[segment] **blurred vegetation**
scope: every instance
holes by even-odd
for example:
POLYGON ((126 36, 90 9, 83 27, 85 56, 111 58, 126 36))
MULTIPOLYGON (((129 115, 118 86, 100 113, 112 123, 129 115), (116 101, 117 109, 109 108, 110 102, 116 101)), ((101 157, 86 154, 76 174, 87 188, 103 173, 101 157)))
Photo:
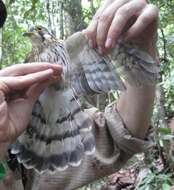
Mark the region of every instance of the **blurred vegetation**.
MULTIPOLYGON (((160 11, 160 19, 158 31, 158 40, 157 44, 159 52, 159 57, 161 65, 161 76, 157 88, 157 94, 152 121, 152 131, 150 136, 154 143, 153 153, 146 153, 143 160, 146 166, 149 170, 149 173, 145 176, 140 184, 135 188, 139 190, 148 190, 157 189, 168 190, 174 183, 173 177, 174 159, 173 153, 174 149, 173 136, 168 126, 170 120, 174 115, 174 15, 174 0, 151 0, 151 2, 159 7, 160 11), (160 160, 162 167, 158 168, 158 164, 155 165, 156 160, 160 160)), ((2 56, 0 56, 0 62, 1 68, 17 63, 22 63, 24 60, 31 47, 29 42, 21 34, 34 24, 42 24, 47 27, 60 38, 65 38, 74 32, 81 30, 87 26, 92 18, 93 15, 102 2, 99 0, 44 0, 6 0, 5 2, 8 8, 8 18, 4 27, 0 32, 0 49, 2 52, 2 56)), ((97 107, 102 108, 108 103, 114 100, 118 95, 113 93, 102 96, 104 97, 94 97, 93 102, 97 107)), ((83 190, 99 189, 105 182, 105 180, 101 180, 81 189, 83 190)))

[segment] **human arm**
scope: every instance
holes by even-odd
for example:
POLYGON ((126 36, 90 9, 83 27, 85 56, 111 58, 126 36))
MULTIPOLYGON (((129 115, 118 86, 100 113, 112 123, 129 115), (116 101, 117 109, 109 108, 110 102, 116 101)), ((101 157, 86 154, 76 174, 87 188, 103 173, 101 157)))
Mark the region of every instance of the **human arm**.
MULTIPOLYGON (((100 53, 104 54, 116 44, 118 39, 122 37, 125 41, 129 41, 135 43, 142 49, 147 52, 156 60, 156 48, 155 50, 156 37, 158 18, 158 9, 153 5, 149 4, 144 0, 106 0, 103 5, 95 15, 93 20, 85 32, 85 33, 89 40, 89 44, 93 47, 97 47, 100 53)), ((155 85, 149 85, 138 87, 134 87, 126 84, 127 88, 126 92, 122 93, 119 100, 117 104, 117 108, 127 128, 133 135, 137 137, 144 138, 144 137, 149 125, 150 117, 152 111, 155 87, 155 85)))
POLYGON ((62 70, 60 66, 47 63, 30 63, 28 64, 20 64, 11 66, 1 70, 0 73, 0 152, 1 156, 4 151, 6 150, 6 146, 14 140, 26 129, 32 110, 34 104, 43 89, 51 83, 58 79, 60 75, 62 70), (14 97, 13 94, 18 92, 21 96, 14 97))
MULTIPOLYGON (((97 112, 97 113, 92 112, 90 115, 93 117, 94 125, 93 129, 96 141, 96 151, 94 155, 85 157, 80 167, 73 167, 68 169, 63 172, 58 171, 54 174, 45 173, 40 175, 31 171, 27 171, 34 178, 28 177, 28 184, 32 185, 36 188, 44 190, 55 189, 75 189, 114 172, 120 169, 132 155, 143 150, 148 147, 148 143, 138 138, 144 138, 150 118, 150 113, 152 109, 154 94, 154 85, 150 86, 142 87, 132 87, 127 86, 127 92, 122 94, 117 104, 112 105, 109 110, 104 113, 97 112), (125 123, 123 125, 122 119, 125 123)), ((145 42, 143 37, 141 37, 142 31, 137 35, 136 43, 138 43, 144 51, 145 50, 155 58, 155 50, 152 41, 153 38, 151 34, 149 43, 145 42), (152 44, 147 46, 146 44, 152 44)), ((96 37, 96 29, 100 23, 91 21, 92 27, 94 30, 90 29, 91 25, 84 32, 90 40, 89 32, 95 36, 90 43, 94 40, 99 47, 100 41, 96 42, 99 37, 96 37)), ((116 0, 118 1, 104 1, 107 2, 119 2, 125 4, 132 1, 116 0)), ((155 27, 159 15, 156 15, 156 19, 152 19, 155 27)), ((156 28, 153 33, 155 39, 156 28)), ((150 25, 145 25, 146 30, 150 25)), ((107 32, 108 28, 103 31, 107 32)), ((100 31, 97 35, 101 35, 100 31)), ((138 0, 137 3, 142 1, 138 0)), ((143 5, 146 7, 146 3, 143 5)), ((115 35, 114 31, 112 35, 115 35)), ((144 9, 140 9, 140 11, 144 9)))

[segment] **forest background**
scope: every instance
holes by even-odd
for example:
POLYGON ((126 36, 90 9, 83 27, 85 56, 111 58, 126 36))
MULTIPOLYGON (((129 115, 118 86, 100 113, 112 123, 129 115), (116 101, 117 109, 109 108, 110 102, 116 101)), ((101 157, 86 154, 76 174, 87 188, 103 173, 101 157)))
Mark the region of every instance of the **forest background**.
MULTIPOLYGON (((124 169, 109 177, 95 182, 80 190, 121 190, 125 189, 150 190, 169 190, 174 183, 174 138, 169 127, 169 124, 174 115, 174 0, 151 0, 150 2, 158 6, 160 10, 160 22, 158 30, 158 46, 161 69, 160 78, 157 87, 157 93, 151 125, 151 128, 149 132, 149 138, 153 141, 153 145, 147 153, 134 156, 129 163, 124 169)), ((83 29, 87 26, 95 12, 102 2, 101 0, 17 0, 6 0, 5 3, 8 9, 8 16, 7 21, 4 27, 0 32, 0 67, 2 68, 15 63, 22 63, 31 48, 31 44, 22 35, 28 28, 36 24, 42 24, 47 27, 59 38, 64 39, 75 32, 83 29)), ((107 104, 118 98, 119 94, 117 93, 111 93, 103 95, 87 98, 91 103, 102 110, 106 104, 107 104)))

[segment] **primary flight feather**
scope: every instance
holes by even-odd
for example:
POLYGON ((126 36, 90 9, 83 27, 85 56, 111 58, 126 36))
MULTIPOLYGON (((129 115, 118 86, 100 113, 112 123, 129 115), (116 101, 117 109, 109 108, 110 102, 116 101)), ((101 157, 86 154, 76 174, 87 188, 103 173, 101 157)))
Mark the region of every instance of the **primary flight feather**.
POLYGON ((98 54, 96 50, 90 48, 83 33, 79 32, 70 37, 66 40, 61 42, 57 39, 43 26, 34 26, 30 30, 23 35, 30 37, 32 45, 32 50, 27 58, 27 62, 49 62, 62 65, 63 69, 61 80, 45 89, 34 106, 31 119, 27 129, 18 139, 16 143, 12 147, 11 152, 17 155, 18 161, 22 163, 27 168, 33 168, 40 173, 46 171, 54 172, 64 170, 70 166, 79 166, 85 154, 88 155, 93 154, 95 150, 95 140, 92 133, 92 122, 88 115, 84 112, 77 97, 84 95, 108 92, 111 90, 126 90, 122 77, 132 85, 144 85, 152 83, 156 79, 159 70, 157 64, 148 54, 129 44, 125 44, 119 41, 114 49, 108 55, 103 57, 98 54))

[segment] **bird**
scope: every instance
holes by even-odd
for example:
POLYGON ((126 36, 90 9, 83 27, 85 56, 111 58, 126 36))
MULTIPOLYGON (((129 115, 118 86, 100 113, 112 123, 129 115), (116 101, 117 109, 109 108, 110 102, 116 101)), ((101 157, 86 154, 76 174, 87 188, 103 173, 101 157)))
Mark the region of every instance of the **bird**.
POLYGON ((46 27, 37 24, 22 35, 29 37, 32 45, 32 49, 26 59, 26 62, 48 62, 56 64, 61 64, 63 69, 60 80, 46 88, 42 93, 36 102, 33 109, 31 119, 26 130, 11 147, 11 153, 16 155, 19 163, 21 163, 28 169, 33 169, 39 173, 48 172, 53 173, 57 171, 63 171, 70 167, 78 167, 83 160, 84 156, 92 156, 95 152, 95 139, 92 132, 93 123, 91 119, 84 110, 78 98, 87 94, 93 95, 118 90, 122 91, 126 90, 125 80, 136 86, 149 84, 157 78, 159 70, 158 66, 152 57, 135 46, 119 41, 113 50, 106 56, 101 56, 96 49, 90 48, 83 32, 77 32, 65 40, 57 39, 46 27))

